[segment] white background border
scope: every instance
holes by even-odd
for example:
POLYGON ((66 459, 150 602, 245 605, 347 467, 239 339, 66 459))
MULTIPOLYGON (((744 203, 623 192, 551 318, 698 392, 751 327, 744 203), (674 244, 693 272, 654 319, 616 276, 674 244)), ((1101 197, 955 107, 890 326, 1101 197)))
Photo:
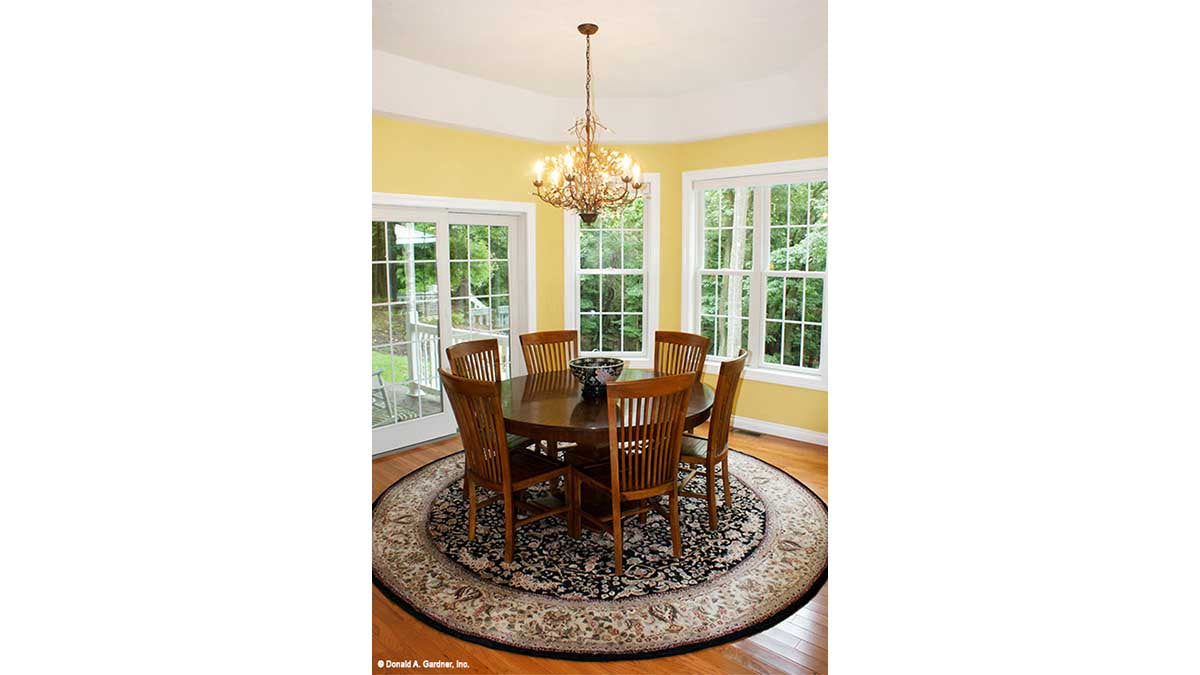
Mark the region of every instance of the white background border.
MULTIPOLYGON (((838 673, 1196 673, 1195 609, 1200 603, 1196 525, 1195 383, 1200 380, 1200 318, 1194 310, 1199 94, 1194 86, 1200 6, 1151 0, 1137 6, 1057 3, 869 3, 847 0, 830 6, 830 171, 837 188, 837 379, 830 398, 832 612, 829 648, 838 673), (921 331, 897 330, 914 316, 890 291, 901 277, 922 292, 921 331), (998 320, 1017 307, 1023 332, 998 320), (1112 386, 1113 363, 1123 367, 1123 387, 1112 386), (1001 207, 1015 194, 1020 213, 1001 207)), ((370 613, 369 429, 361 372, 367 334, 364 221, 370 187, 370 4, 278 4, 246 0, 235 5, 24 3, 18 20, 2 25, 8 99, 37 103, 6 108, 0 288, 5 288, 4 487, 5 541, 4 610, 11 620, 0 671, 18 673, 372 672, 370 613), (87 395, 71 400, 78 369, 86 373, 87 395)))

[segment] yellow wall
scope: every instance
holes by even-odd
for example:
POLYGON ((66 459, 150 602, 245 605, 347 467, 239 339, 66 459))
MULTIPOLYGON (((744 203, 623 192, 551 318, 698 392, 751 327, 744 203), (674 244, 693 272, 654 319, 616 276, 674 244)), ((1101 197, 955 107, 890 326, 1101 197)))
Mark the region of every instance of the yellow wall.
MULTIPOLYGON (((554 329, 563 327, 563 212, 532 199, 528 179, 534 161, 557 150, 557 144, 544 144, 373 116, 373 191, 382 192, 537 202, 537 328, 554 329)), ((660 329, 680 329, 681 283, 681 174, 685 171, 823 156, 827 155, 827 126, 823 123, 697 142, 674 144, 644 144, 623 146, 642 164, 644 171, 662 174, 660 222, 660 329)), ((821 432, 827 431, 827 392, 745 380, 734 412, 740 415, 821 432)), ((707 376, 705 380, 714 383, 716 376, 707 376)))
MULTIPOLYGON (((531 142, 373 116, 373 191, 394 193, 532 202, 529 184, 523 179, 526 173, 531 174, 533 162, 552 151, 550 146, 531 142)), ((561 289, 563 283, 562 255, 563 245, 562 211, 537 201, 537 245, 536 282, 539 288, 561 289)), ((538 292, 536 314, 539 329, 562 328, 563 302, 561 293, 538 292)))

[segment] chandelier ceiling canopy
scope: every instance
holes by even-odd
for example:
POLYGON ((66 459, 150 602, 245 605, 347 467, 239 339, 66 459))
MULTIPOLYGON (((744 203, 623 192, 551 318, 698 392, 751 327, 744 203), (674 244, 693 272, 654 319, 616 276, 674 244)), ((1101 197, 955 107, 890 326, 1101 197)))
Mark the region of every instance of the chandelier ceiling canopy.
POLYGON ((643 187, 640 165, 626 154, 613 151, 595 144, 598 129, 609 130, 596 119, 592 109, 590 39, 599 29, 595 24, 585 23, 576 28, 586 39, 586 78, 585 82, 586 104, 584 117, 577 119, 569 130, 576 135, 575 145, 568 145, 563 153, 540 160, 534 166, 534 195, 555 207, 576 211, 583 222, 593 223, 602 211, 617 212, 634 201, 643 187))

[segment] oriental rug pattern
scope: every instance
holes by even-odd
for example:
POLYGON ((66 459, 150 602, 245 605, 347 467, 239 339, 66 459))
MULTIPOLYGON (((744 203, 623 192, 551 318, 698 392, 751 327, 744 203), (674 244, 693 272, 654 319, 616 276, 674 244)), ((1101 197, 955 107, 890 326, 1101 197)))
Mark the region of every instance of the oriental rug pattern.
MULTIPOLYGON (((705 501, 681 498, 682 557, 674 559, 667 520, 652 512, 644 525, 635 518, 625 520, 625 575, 613 576, 612 537, 585 529, 580 540, 570 539, 563 521, 555 516, 517 530, 514 562, 503 563, 503 506, 497 503, 480 510, 475 542, 466 541, 467 521, 462 491, 462 452, 427 464, 393 484, 377 499, 373 513, 373 571, 376 586, 395 603, 432 626, 466 640, 505 650, 550 657, 586 660, 646 658, 682 653, 727 642, 765 629, 790 615, 818 592, 826 577, 827 517, 825 504, 803 484, 766 462, 732 450, 730 457, 733 499, 732 514, 719 496, 718 530, 709 530, 705 501)), ((703 492, 703 483, 695 480, 688 490, 703 492)), ((545 488, 536 489, 532 498, 546 498, 545 488)))

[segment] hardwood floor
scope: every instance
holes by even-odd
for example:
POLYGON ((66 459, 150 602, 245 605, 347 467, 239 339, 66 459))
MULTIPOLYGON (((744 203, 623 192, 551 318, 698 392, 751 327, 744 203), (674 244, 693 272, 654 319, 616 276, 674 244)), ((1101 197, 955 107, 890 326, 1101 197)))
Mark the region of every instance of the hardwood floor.
MULTIPOLYGON (((373 643, 371 672, 405 672, 397 668, 381 669, 376 666, 377 660, 466 661, 467 668, 423 669, 419 672, 496 673, 827 673, 828 585, 812 601, 780 624, 748 638, 711 648, 667 658, 613 662, 582 662, 537 658, 496 650, 457 639, 429 627, 391 603, 373 587, 373 643)), ((734 430, 729 441, 732 448, 763 459, 797 477, 827 502, 827 448, 767 435, 750 434, 734 430)), ((457 436, 374 460, 372 499, 405 474, 433 460, 461 450, 457 436)), ((703 436, 707 431, 703 424, 696 431, 703 436)))

